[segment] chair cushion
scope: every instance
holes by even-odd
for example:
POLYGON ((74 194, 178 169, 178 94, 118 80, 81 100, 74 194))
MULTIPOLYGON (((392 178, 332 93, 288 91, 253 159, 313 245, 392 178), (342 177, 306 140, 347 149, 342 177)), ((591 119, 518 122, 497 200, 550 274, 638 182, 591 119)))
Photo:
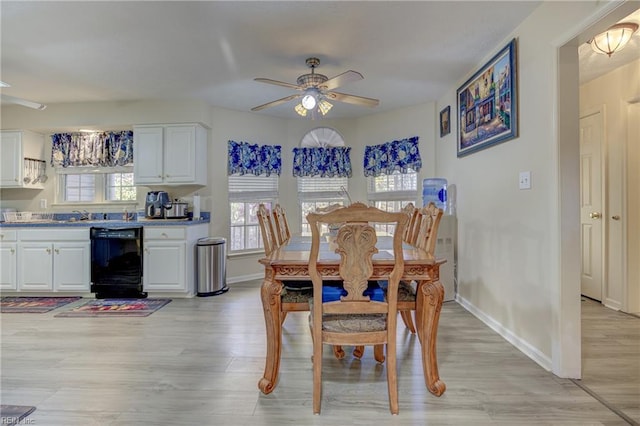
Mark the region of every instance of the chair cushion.
MULTIPOLYGON (((416 291, 410 282, 404 281, 400 281, 398 288, 398 302, 404 302, 402 301, 411 302, 416 302, 416 291)), ((382 289, 386 292, 387 287, 388 283, 389 282, 381 280, 377 282, 382 289)))
MULTIPOLYGON (((348 294, 342 286, 342 282, 338 281, 323 282, 323 303, 340 300, 340 297, 348 294)), ((383 302, 385 301, 385 295, 383 289, 379 286, 377 281, 369 281, 368 288, 364 291, 364 295, 369 296, 371 300, 383 302)))
MULTIPOLYGON (((386 314, 323 314, 323 331, 342 333, 369 332, 382 331, 386 330, 386 314)), ((313 298, 309 302, 310 309, 309 324, 312 325, 313 317, 313 298)))
POLYGON ((291 290, 286 289, 288 288, 283 288, 281 292, 281 303, 306 303, 313 298, 313 289, 291 290))
POLYGON ((293 281, 286 280, 288 281, 283 281, 284 288, 287 289, 295 291, 301 290, 312 289, 313 287, 312 281, 308 280, 291 280, 293 281))

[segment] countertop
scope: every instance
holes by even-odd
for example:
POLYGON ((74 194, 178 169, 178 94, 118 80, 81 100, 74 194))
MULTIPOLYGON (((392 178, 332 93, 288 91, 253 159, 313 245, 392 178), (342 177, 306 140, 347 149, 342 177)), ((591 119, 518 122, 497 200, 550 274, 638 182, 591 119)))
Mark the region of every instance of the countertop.
POLYGON ((192 226, 211 223, 208 217, 200 220, 182 219, 144 219, 127 221, 121 220, 58 220, 27 222, 0 222, 0 228, 49 228, 72 227, 116 227, 157 226, 192 226))

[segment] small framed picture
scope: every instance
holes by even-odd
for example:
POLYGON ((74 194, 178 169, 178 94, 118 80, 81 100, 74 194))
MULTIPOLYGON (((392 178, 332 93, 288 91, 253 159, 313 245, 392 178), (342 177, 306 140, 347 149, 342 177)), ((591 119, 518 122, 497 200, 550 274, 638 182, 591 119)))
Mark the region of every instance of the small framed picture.
POLYGON ((442 137, 450 133, 450 106, 448 106, 441 111, 440 112, 440 137, 442 137))

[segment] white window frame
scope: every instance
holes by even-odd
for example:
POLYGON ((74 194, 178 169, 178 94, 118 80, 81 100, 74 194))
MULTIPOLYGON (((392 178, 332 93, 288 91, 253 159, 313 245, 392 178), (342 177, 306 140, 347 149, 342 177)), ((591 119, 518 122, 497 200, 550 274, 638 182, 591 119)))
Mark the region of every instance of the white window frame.
POLYGON ((311 231, 308 223, 306 219, 306 214, 313 210, 331 205, 336 203, 345 205, 349 203, 348 196, 348 177, 297 177, 298 195, 298 201, 301 218, 301 233, 304 235, 310 235, 311 231))
POLYGON ((107 199, 107 186, 108 182, 107 175, 115 173, 133 173, 133 166, 120 166, 116 167, 77 167, 55 168, 56 177, 56 186, 55 205, 82 206, 108 205, 131 206, 137 206, 137 197, 133 200, 111 200, 107 199), (66 186, 66 175, 80 175, 82 174, 90 174, 94 176, 94 199, 91 201, 69 201, 65 200, 66 186))
MULTIPOLYGON (((414 171, 410 171, 404 174, 400 171, 396 171, 390 175, 383 175, 375 177, 371 176, 367 177, 368 197, 368 202, 372 205, 383 210, 390 211, 399 211, 409 203, 413 203, 416 207, 420 207, 418 185, 418 173, 414 171)), ((393 233, 393 225, 376 225, 376 230, 393 233)))
POLYGON ((233 175, 228 177, 229 224, 229 242, 228 249, 230 254, 250 254, 264 251, 264 245, 258 221, 256 215, 258 204, 263 203, 272 208, 278 202, 279 194, 279 176, 275 175, 268 176, 242 175, 233 175), (244 211, 243 224, 233 224, 232 203, 244 203, 244 211), (238 249, 235 234, 238 229, 242 229, 242 248, 238 249), (253 247, 251 243, 252 235, 257 237, 257 246, 253 247))

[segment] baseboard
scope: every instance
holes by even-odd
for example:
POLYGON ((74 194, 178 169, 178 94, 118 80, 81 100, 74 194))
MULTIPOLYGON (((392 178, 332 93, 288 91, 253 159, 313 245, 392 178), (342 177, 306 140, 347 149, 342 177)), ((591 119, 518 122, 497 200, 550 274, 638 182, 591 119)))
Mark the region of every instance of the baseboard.
POLYGON ((257 274, 252 274, 233 277, 226 280, 227 284, 231 284, 243 282, 247 281, 260 280, 264 278, 264 274, 262 273, 255 273, 257 274))
POLYGON ((547 371, 552 371, 552 360, 527 342, 516 335, 489 316, 480 310, 474 305, 462 297, 458 294, 456 294, 456 300, 461 306, 510 343, 547 371))

